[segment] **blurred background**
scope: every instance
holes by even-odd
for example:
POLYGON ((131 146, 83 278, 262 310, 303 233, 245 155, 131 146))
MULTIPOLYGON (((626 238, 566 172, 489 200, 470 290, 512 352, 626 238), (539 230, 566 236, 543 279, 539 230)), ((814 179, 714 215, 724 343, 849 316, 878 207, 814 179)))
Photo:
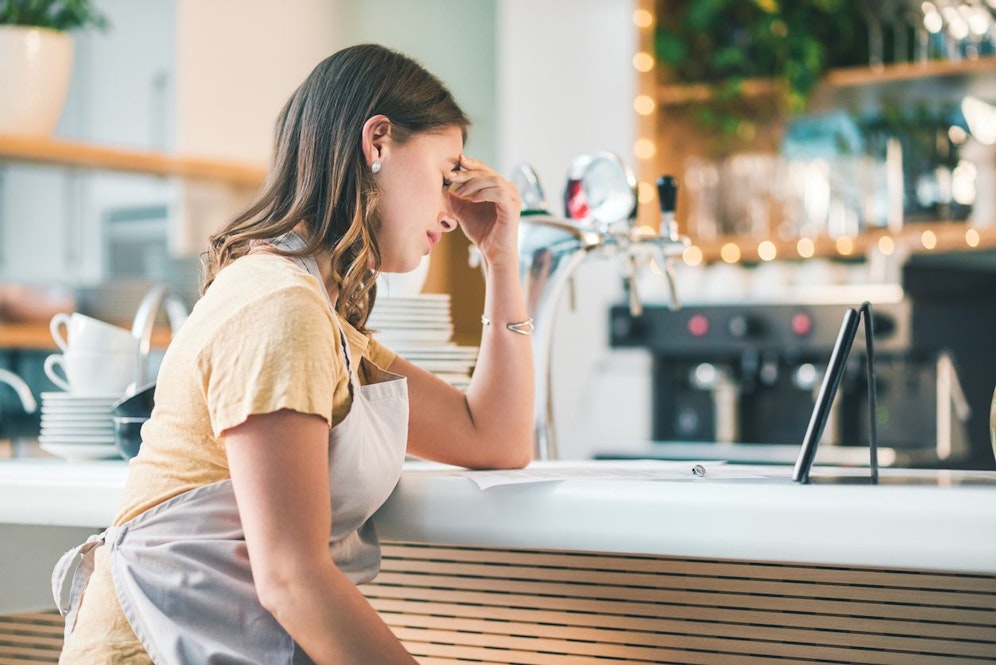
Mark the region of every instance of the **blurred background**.
MULTIPOLYGON (((988 464, 988 410, 996 371, 980 347, 935 331, 958 326, 976 341, 988 333, 990 307, 935 310, 930 303, 987 300, 993 285, 996 209, 992 185, 996 136, 996 31, 991 0, 737 2, 730 0, 293 0, 96 0, 108 27, 75 31, 69 95, 52 137, 38 142, 0 135, 0 366, 23 376, 37 393, 51 388, 38 362, 51 350, 46 323, 52 312, 74 309, 112 322, 129 323, 150 284, 167 284, 192 307, 198 294, 199 258, 208 236, 249 200, 267 170, 273 119, 290 93, 318 61, 347 44, 376 41, 415 56, 448 84, 473 121, 466 153, 493 163, 504 174, 528 162, 545 187, 551 213, 558 215, 570 164, 579 156, 612 151, 633 167, 639 200, 632 225, 657 232, 662 217, 654 183, 665 172, 680 182, 676 222, 691 244, 674 266, 685 314, 666 314, 667 285, 651 264, 641 264, 627 282, 615 260, 590 260, 572 274, 572 297, 558 300, 550 369, 554 414, 563 456, 580 458, 636 450, 638 454, 679 454, 648 443, 666 440, 716 442, 718 429, 735 444, 794 437, 821 375, 826 339, 764 335, 791 319, 771 312, 805 313, 820 322, 819 303, 838 308, 874 298, 908 336, 893 346, 897 391, 931 406, 930 439, 937 430, 939 358, 948 357, 973 406, 968 461, 988 464), (625 330, 612 312, 637 287, 656 324, 625 330), (680 346, 696 314, 717 330, 744 331, 706 348, 680 346), (783 421, 769 404, 791 404, 792 419, 783 421), (703 364, 716 371, 705 381, 703 364)), ((464 239, 451 233, 434 253, 424 291, 451 294, 455 343, 477 344, 483 286, 464 239)), ((37 433, 38 417, 24 414, 13 392, 0 384, 0 439, 37 433)), ((893 423, 912 407, 906 402, 894 406, 893 423)), ((837 438, 861 436, 841 425, 837 438)))

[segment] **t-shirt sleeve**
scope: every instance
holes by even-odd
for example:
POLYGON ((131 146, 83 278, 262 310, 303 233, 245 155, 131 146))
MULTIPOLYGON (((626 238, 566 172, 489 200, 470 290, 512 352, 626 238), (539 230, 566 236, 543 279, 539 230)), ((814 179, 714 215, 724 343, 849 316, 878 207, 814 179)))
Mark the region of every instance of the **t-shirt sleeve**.
POLYGON ((340 372, 339 339, 332 326, 327 304, 313 291, 304 287, 288 287, 265 295, 242 308, 222 323, 198 357, 199 372, 213 432, 218 438, 228 429, 243 423, 250 415, 270 413, 284 409, 318 415, 331 424, 334 395, 340 372))

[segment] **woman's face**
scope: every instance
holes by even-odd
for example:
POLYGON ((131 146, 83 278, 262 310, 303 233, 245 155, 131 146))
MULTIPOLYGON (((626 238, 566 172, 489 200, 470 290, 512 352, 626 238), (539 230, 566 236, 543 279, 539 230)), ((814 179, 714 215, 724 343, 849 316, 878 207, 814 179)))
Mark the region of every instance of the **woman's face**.
POLYGON ((421 260, 441 238, 442 234, 456 228, 457 222, 452 210, 448 185, 449 173, 458 167, 463 147, 462 131, 459 127, 453 126, 439 131, 414 135, 405 143, 387 142, 381 156, 381 171, 376 175, 381 191, 379 208, 381 220, 378 236, 383 272, 408 272, 418 267, 421 260))

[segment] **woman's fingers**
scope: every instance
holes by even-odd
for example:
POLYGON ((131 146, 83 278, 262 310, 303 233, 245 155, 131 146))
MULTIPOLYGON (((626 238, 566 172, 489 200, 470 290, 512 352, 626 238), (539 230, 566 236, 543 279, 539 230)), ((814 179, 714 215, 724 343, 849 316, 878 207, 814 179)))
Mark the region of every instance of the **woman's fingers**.
POLYGON ((461 160, 461 165, 465 170, 455 171, 450 174, 450 191, 455 197, 476 203, 483 203, 488 202, 503 206, 507 205, 513 208, 517 205, 518 193, 514 186, 491 169, 485 163, 463 156, 461 160))

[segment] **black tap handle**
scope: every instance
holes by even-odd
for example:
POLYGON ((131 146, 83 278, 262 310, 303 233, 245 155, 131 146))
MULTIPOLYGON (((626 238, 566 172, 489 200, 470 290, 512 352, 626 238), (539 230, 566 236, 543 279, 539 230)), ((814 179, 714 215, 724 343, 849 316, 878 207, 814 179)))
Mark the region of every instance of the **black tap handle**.
POLYGON ((673 176, 665 175, 658 179, 657 184, 661 210, 662 213, 674 213, 676 209, 676 203, 678 187, 677 179, 673 176))

